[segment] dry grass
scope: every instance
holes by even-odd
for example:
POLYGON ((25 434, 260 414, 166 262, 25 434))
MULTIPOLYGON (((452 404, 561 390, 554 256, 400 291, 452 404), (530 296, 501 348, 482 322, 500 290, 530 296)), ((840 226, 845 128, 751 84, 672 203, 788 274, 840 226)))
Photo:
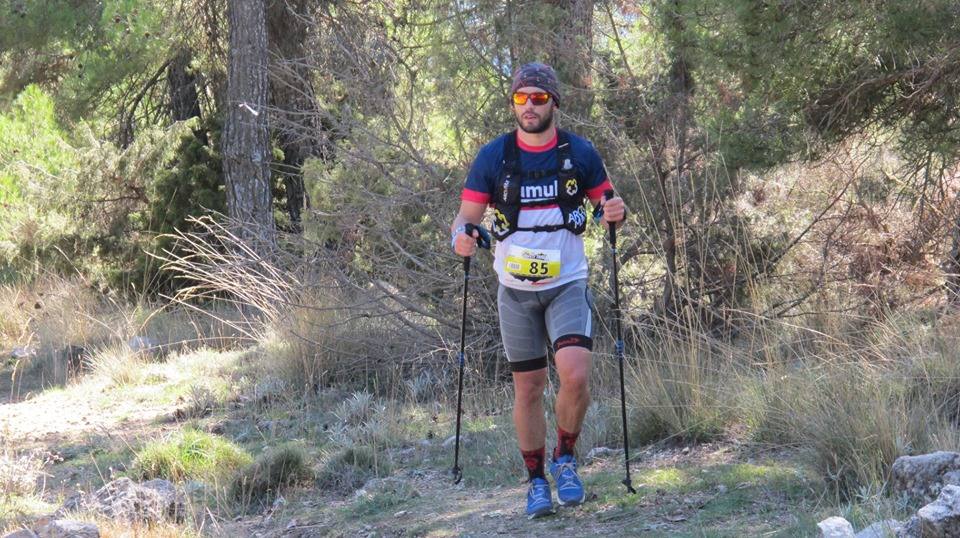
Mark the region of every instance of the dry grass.
POLYGON ((732 394, 729 385, 738 366, 730 356, 724 356, 722 347, 697 334, 687 339, 681 339, 668 333, 656 339, 648 340, 629 361, 626 377, 627 392, 636 442, 641 444, 669 438, 687 441, 708 441, 720 437, 736 416, 729 399, 732 394))
POLYGON ((43 489, 43 483, 46 476, 45 467, 51 463, 50 456, 42 451, 35 450, 25 451, 6 446, 0 449, 0 499, 14 496, 27 497, 34 495, 37 491, 43 489))
POLYGON ((90 360, 90 367, 95 374, 104 377, 114 386, 121 387, 134 384, 140 380, 148 361, 144 354, 133 351, 125 344, 121 343, 105 347, 92 353, 90 360))
POLYGON ((99 526, 101 538, 201 538, 204 534, 188 526, 169 523, 161 523, 150 525, 133 524, 109 520, 92 520, 99 526))

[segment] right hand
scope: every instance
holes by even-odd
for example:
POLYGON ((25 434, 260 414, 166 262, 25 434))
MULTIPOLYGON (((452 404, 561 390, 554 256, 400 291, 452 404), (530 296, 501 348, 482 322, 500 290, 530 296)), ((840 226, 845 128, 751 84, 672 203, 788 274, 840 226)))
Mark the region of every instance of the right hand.
POLYGON ((480 236, 478 231, 474 229, 471 235, 461 232, 456 235, 454 246, 454 252, 462 257, 471 257, 476 253, 478 246, 478 239, 480 236))

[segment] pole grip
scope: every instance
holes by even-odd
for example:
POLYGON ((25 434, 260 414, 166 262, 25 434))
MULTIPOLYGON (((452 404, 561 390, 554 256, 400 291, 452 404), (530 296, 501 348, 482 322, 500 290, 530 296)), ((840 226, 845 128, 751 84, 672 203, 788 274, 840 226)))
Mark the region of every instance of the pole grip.
MULTIPOLYGON (((613 250, 615 256, 616 250, 616 223, 608 223, 609 235, 611 246, 613 250)), ((615 196, 614 189, 606 189, 603 194, 606 202, 615 196)))
POLYGON ((491 249, 491 238, 489 232, 481 226, 470 223, 465 223, 465 234, 472 236, 473 231, 478 231, 478 236, 476 239, 478 247, 485 249, 491 249))

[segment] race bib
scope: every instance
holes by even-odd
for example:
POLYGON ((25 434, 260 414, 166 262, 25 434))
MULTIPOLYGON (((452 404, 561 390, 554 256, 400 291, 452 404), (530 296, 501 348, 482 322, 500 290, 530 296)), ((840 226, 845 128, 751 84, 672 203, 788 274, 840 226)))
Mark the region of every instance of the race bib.
POLYGON ((560 250, 545 250, 531 249, 512 244, 505 259, 505 271, 518 279, 531 280, 540 280, 559 276, 561 267, 561 255, 560 250))

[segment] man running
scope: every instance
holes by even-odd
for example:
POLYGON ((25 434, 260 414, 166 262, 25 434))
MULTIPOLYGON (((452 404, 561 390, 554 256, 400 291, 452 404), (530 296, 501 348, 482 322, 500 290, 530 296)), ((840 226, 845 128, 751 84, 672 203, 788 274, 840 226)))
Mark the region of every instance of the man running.
POLYGON ((589 141, 556 127, 554 112, 560 105, 559 85, 553 68, 541 63, 529 63, 515 71, 511 92, 511 107, 519 128, 497 138, 480 149, 473 163, 462 192, 460 210, 451 227, 453 248, 459 256, 473 256, 477 241, 464 233, 466 223, 480 224, 488 204, 494 208, 493 234, 497 241, 494 265, 499 278, 498 307, 502 340, 511 368, 515 391, 514 420, 519 446, 529 477, 526 513, 532 518, 553 513, 553 501, 544 468, 546 427, 542 397, 547 381, 547 337, 552 346, 560 385, 555 408, 558 440, 550 462, 550 472, 556 483, 560 505, 577 505, 586 497, 578 472, 574 449, 590 399, 588 387, 592 345, 592 298, 587 287, 588 268, 582 236, 587 220, 584 199, 603 206, 603 226, 623 220, 625 212, 623 201, 617 197, 606 200, 603 192, 612 188, 600 155, 589 141))

